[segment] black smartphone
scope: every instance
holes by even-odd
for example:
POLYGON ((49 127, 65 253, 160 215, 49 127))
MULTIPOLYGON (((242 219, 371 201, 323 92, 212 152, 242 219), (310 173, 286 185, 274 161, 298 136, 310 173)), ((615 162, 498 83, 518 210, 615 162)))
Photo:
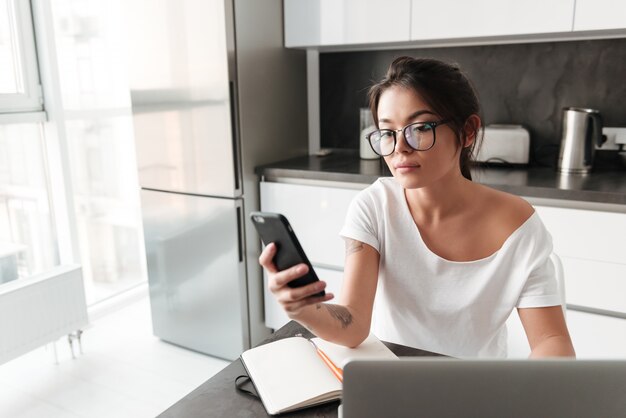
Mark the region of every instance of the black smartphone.
MULTIPOLYGON (((288 287, 300 287, 314 282, 319 280, 312 266, 302 248, 291 226, 285 216, 279 213, 259 212, 252 212, 250 216, 253 223, 262 240, 265 245, 274 242, 277 248, 273 261, 278 270, 284 270, 297 264, 304 263, 308 265, 309 270, 305 275, 288 283, 288 287)), ((313 296, 324 296, 326 291, 322 291, 313 296)))

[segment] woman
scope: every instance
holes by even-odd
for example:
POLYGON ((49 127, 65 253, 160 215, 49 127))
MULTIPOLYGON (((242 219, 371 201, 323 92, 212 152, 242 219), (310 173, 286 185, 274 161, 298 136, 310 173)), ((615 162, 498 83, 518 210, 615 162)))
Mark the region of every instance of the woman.
POLYGON ((322 281, 299 288, 290 288, 286 284, 305 273, 306 264, 278 272, 271 261, 276 250, 272 243, 266 247, 258 260, 269 273, 269 287, 290 317, 324 339, 347 346, 356 346, 366 338, 371 329, 380 339, 457 357, 506 357, 506 321, 513 308, 517 309, 531 348, 531 357, 575 356, 564 318, 553 266, 549 258, 552 251, 551 238, 531 205, 521 198, 472 182, 468 166, 481 126, 480 109, 476 95, 470 83, 457 67, 436 60, 401 57, 392 63, 384 79, 372 86, 369 93, 370 107, 378 130, 367 136, 375 152, 383 157, 394 177, 380 179, 360 193, 351 204, 341 234, 347 243, 342 296, 338 304, 323 303, 333 298, 332 293, 321 297, 313 296, 326 286, 322 281))

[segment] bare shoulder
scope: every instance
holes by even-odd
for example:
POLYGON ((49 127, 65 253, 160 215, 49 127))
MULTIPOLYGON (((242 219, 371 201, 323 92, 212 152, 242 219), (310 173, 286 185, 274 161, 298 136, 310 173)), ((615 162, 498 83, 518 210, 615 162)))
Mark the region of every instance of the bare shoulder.
POLYGON ((509 230, 515 230, 533 215, 534 211, 533 206, 519 196, 514 195, 485 186, 481 185, 482 205, 496 222, 502 227, 509 230))

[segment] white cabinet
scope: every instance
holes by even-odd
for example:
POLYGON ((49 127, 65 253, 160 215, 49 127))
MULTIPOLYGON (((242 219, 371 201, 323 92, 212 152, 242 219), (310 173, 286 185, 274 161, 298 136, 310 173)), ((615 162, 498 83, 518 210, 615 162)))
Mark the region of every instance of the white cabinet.
POLYGON ((410 0, 284 0, 285 46, 290 47, 323 46, 338 45, 380 43, 400 42, 409 40, 410 23, 410 0))
POLYGON ((339 235, 344 222, 348 207, 358 190, 337 188, 267 182, 262 182, 260 186, 261 204, 261 211, 280 213, 287 217, 295 232, 307 256, 313 265, 328 266, 332 268, 343 268, 345 252, 344 242, 339 235))
POLYGON ((563 261, 567 303, 597 309, 614 311, 626 314, 626 262, 626 213, 616 213, 554 207, 534 206, 553 238, 554 250, 563 261))
MULTIPOLYGON (((261 182, 260 187, 261 203, 260 207, 262 211, 280 213, 287 217, 306 254, 320 279, 327 282, 327 291, 336 295, 334 300, 338 300, 342 283, 345 252, 344 242, 339 235, 350 203, 359 190, 351 189, 270 182, 261 182)), ((287 316, 273 296, 267 288, 267 278, 265 275, 265 322, 268 327, 277 329, 289 321, 287 316)))
POLYGON ((578 358, 597 359, 615 358, 626 359, 626 319, 605 316, 583 312, 569 310, 567 317, 568 327, 576 353, 578 358))
MULTIPOLYGON (((516 0, 473 0, 469 1, 441 0, 435 2, 428 0, 284 0, 285 47, 307 47, 395 43, 441 39, 457 39, 496 36, 559 33, 571 32, 573 28, 575 0, 530 0, 523 2, 516 0)), ((598 14, 586 12, 587 5, 579 7, 577 2, 575 7, 581 10, 580 14, 588 19, 598 14)), ((607 5, 606 11, 624 6, 607 5)))
POLYGON ((478 37, 491 36, 549 33, 554 32, 568 32, 572 30, 572 24, 574 9, 574 0, 529 0, 525 1, 513 0, 473 0, 469 1, 447 0, 439 0, 435 2, 428 0, 412 0, 411 15, 411 40, 421 40, 478 37))
MULTIPOLYGON (((567 304, 591 309, 614 311, 617 315, 626 313, 626 213, 619 213, 541 206, 534 206, 553 238, 554 250, 560 257, 563 263, 566 294, 567 304)), ((626 319, 567 309, 567 324, 578 358, 619 358, 626 359, 626 319)), ((514 352, 519 344, 511 348, 514 352)))
POLYGON ((461 40, 468 38, 557 34, 562 38, 577 31, 626 29, 626 2, 619 0, 472 0, 468 1, 448 0, 433 1, 429 0, 284 0, 285 47, 307 47, 393 43, 410 41, 461 40))
MULTIPOLYGON (((567 319, 568 328, 577 357, 581 359, 626 359, 626 319, 607 316, 571 310, 567 310, 567 319)), ((507 322, 508 334, 508 358, 527 358, 530 353, 530 348, 522 325, 516 310, 514 310, 507 322)))
POLYGON ((568 304, 618 312, 626 313, 626 264, 598 262, 599 261, 562 257, 567 293, 566 298, 568 304))
POLYGON ((626 214, 622 213, 607 212, 544 206, 535 206, 538 213, 544 223, 553 236, 555 251, 561 256, 602 261, 605 262, 626 264, 626 214))
POLYGON ((575 7, 574 30, 577 31, 592 30, 615 29, 621 29, 626 28, 626 2, 622 0, 577 0, 575 7))

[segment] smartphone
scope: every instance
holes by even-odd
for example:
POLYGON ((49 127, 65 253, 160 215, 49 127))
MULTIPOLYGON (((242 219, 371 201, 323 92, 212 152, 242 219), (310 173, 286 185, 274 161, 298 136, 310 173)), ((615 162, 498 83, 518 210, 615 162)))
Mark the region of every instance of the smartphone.
MULTIPOLYGON (((259 212, 252 212, 250 216, 253 223, 262 240, 265 245, 274 242, 277 248, 273 261, 278 270, 284 270, 298 264, 303 263, 308 265, 309 270, 305 275, 288 283, 288 287, 301 287, 319 280, 312 266, 302 248, 291 226, 285 216, 279 213, 259 212)), ((312 296, 324 296, 326 291, 322 291, 312 296)))

